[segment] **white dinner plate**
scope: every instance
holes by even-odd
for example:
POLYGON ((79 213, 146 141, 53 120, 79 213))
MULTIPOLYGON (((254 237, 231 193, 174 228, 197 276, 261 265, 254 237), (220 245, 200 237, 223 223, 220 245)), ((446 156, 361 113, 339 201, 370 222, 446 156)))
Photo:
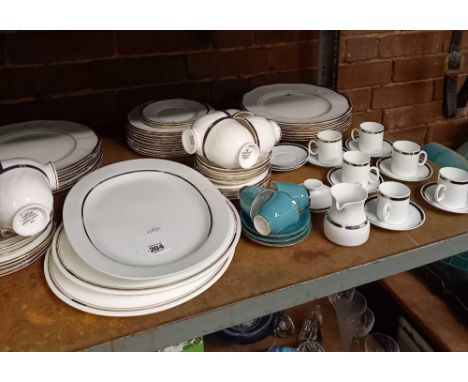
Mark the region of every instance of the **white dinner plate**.
POLYGON ((347 112, 350 106, 346 97, 332 90, 327 88, 309 84, 275 84, 258 87, 245 94, 243 97, 242 104, 245 109, 255 114, 283 123, 314 123, 328 121, 338 118, 347 112))
POLYGON ((432 167, 427 163, 424 164, 424 166, 418 166, 416 175, 412 176, 404 176, 398 175, 392 172, 390 162, 391 164, 391 157, 384 157, 386 158, 381 158, 376 162, 376 166, 378 167, 382 174, 394 179, 403 181, 412 182, 416 182, 420 181, 425 180, 431 177, 433 173, 432 167))
POLYGON ((210 109, 208 105, 196 101, 185 99, 169 99, 154 102, 153 101, 146 104, 142 107, 140 107, 142 119, 151 123, 164 124, 184 124, 191 123, 199 117, 208 113, 210 109))
POLYGON ((437 185, 437 180, 426 184, 422 186, 420 191, 423 198, 427 202, 434 207, 441 210, 448 212, 460 214, 464 214, 468 213, 468 203, 465 208, 453 209, 448 207, 436 201, 434 197, 434 193, 437 185))
POLYGON ((371 196, 365 203, 365 210, 368 217, 371 223, 376 226, 389 230, 399 231, 403 231, 412 230, 418 228, 425 223, 425 214, 422 208, 412 201, 410 203, 408 210, 408 214, 407 218, 405 222, 400 224, 392 224, 381 221, 377 216, 377 196, 371 196))
POLYGON ((187 166, 175 162, 156 159, 139 159, 116 163, 102 168, 81 179, 68 194, 63 209, 63 220, 66 233, 72 247, 85 262, 102 272, 118 277, 130 279, 150 279, 163 278, 180 273, 188 273, 202 264, 208 266, 216 261, 225 252, 234 231, 234 220, 224 198, 209 180, 187 166))
POLYGON ((15 158, 28 158, 36 160, 42 163, 53 162, 57 172, 84 159, 91 154, 98 144, 99 140, 95 133, 89 128, 77 123, 66 121, 59 121, 39 120, 13 124, 0 127, 0 160, 15 158))
POLYGON ((148 293, 156 289, 161 290, 170 289, 178 284, 183 285, 197 278, 202 277, 208 273, 213 269, 222 265, 226 259, 229 250, 235 248, 240 238, 241 230, 240 218, 236 209, 228 202, 235 220, 236 227, 235 234, 225 254, 212 265, 187 278, 174 277, 165 279, 147 280, 142 281, 121 279, 102 273, 91 267, 79 257, 70 245, 63 228, 59 227, 56 232, 52 246, 52 256, 59 267, 63 268, 64 272, 70 274, 75 281, 79 283, 83 283, 90 287, 95 286, 100 291, 106 290, 110 293, 114 293, 117 290, 122 293, 148 293))
MULTIPOLYGON (((342 168, 340 167, 336 167, 338 168, 331 169, 327 174, 327 179, 330 184, 332 186, 339 183, 342 183, 341 176, 342 168)), ((379 174, 379 176, 378 180, 373 182, 369 182, 365 189, 368 193, 372 193, 377 191, 379 186, 383 181, 383 179, 379 174)), ((372 175, 375 176, 375 174, 372 175)))
MULTIPOLYGON (((369 154, 370 156, 374 158, 378 158, 385 157, 391 155, 393 144, 389 140, 384 138, 381 151, 377 153, 369 154)), ((360 137, 356 138, 356 142, 351 139, 353 138, 349 137, 345 142, 345 147, 349 150, 355 150, 360 151, 359 146, 359 138, 360 137)))

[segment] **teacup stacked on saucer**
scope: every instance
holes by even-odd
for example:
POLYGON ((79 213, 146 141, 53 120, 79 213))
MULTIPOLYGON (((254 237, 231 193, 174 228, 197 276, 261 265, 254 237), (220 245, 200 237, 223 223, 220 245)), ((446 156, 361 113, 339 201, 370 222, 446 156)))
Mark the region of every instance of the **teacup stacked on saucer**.
POLYGON ((242 189, 240 194, 240 198, 242 229, 245 236, 254 242, 260 244, 277 247, 283 247, 296 244, 306 239, 309 235, 312 228, 309 207, 309 194, 306 188, 298 184, 278 182, 272 182, 272 189, 263 189, 257 186, 249 186, 242 189))
POLYGON ((191 126, 194 120, 210 112, 210 106, 196 101, 184 99, 169 99, 158 101, 152 101, 136 107, 128 114, 128 120, 126 132, 126 139, 128 144, 134 151, 147 156, 159 158, 175 158, 188 156, 182 145, 181 136, 183 131, 191 126))
POLYGON ((212 112, 197 119, 190 128, 185 130, 182 135, 182 141, 184 148, 188 154, 196 154, 195 168, 212 182, 220 191, 223 195, 230 199, 238 199, 240 190, 245 186, 256 185, 263 187, 267 186, 271 173, 271 151, 281 138, 281 133, 277 124, 264 118, 255 116, 250 113, 236 110, 212 112))

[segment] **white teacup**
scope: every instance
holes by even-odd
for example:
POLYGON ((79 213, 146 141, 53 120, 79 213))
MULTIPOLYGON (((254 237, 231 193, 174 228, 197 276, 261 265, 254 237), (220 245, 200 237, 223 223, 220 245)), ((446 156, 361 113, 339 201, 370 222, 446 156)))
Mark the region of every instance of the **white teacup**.
POLYGON ((51 218, 53 207, 53 197, 52 190, 57 189, 57 179, 55 170, 51 162, 47 166, 33 160, 14 159, 0 162, 0 228, 10 230, 21 236, 31 236, 36 234, 43 230, 48 224, 51 218))
POLYGON ((223 119, 231 118, 230 113, 223 111, 214 111, 202 116, 194 121, 191 127, 183 131, 182 136, 182 143, 185 150, 188 154, 196 154, 200 156, 203 156, 202 150, 203 142, 206 132, 217 122, 223 119))
POLYGON ((343 153, 342 144, 342 135, 340 132, 333 130, 324 130, 317 134, 317 139, 309 141, 308 147, 310 155, 318 155, 318 160, 323 163, 335 163, 340 161, 342 157, 343 153), (312 148, 313 145, 316 146, 316 150, 312 148))
POLYGON ((255 143, 254 138, 250 131, 242 126, 239 122, 232 118, 227 118, 219 121, 214 124, 212 128, 206 132, 202 145, 202 152, 203 156, 213 163, 223 168, 231 169, 242 168, 246 169, 251 167, 257 163, 260 153, 258 145, 255 143))
POLYGON ((242 115, 236 114, 235 119, 252 133, 257 140, 260 151, 260 157, 264 158, 270 154, 273 148, 281 139, 281 130, 279 126, 276 122, 260 116, 248 115, 242 115))
POLYGON ((454 167, 445 167, 440 169, 438 179, 438 183, 434 193, 434 197, 436 201, 449 208, 455 209, 464 208, 467 206, 468 200, 468 172, 454 167))
POLYGON ((403 140, 394 142, 391 157, 391 170, 394 174, 404 176, 412 176, 416 174, 419 166, 425 165, 427 158, 427 153, 421 149, 421 147, 416 143, 409 141, 403 140))
POLYGON ((355 133, 358 133, 359 138, 358 143, 359 150, 365 153, 372 154, 379 153, 382 149, 383 145, 384 133, 384 127, 382 124, 375 122, 364 122, 360 124, 359 129, 352 129, 351 136, 352 140, 356 142, 357 140, 355 133))
POLYGON ((377 217, 383 222, 391 224, 400 224, 406 221, 409 208, 411 190, 405 185, 398 182, 388 181, 379 185, 377 200, 377 217))
POLYGON ((379 180, 380 173, 377 167, 370 165, 371 158, 370 155, 356 150, 351 150, 343 154, 343 159, 341 177, 341 182, 346 183, 352 183, 356 182, 360 183, 365 188, 371 181, 373 183, 379 180))

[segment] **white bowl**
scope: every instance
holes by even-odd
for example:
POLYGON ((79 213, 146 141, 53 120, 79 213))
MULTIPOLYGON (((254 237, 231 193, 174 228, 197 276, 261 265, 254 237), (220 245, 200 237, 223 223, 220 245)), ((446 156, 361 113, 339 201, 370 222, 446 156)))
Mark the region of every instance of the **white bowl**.
POLYGON ((236 114, 236 120, 240 123, 246 128, 250 130, 254 130, 253 132, 258 138, 258 143, 260 151, 260 156, 265 157, 270 154, 274 146, 280 141, 281 137, 281 130, 279 126, 276 122, 269 120, 263 117, 252 115, 245 115, 237 116, 236 114))

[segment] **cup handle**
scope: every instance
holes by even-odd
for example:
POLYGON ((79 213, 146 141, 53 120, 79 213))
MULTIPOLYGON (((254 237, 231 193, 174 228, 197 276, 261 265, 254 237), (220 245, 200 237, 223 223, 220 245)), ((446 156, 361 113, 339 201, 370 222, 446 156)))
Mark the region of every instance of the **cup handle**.
POLYGON ((317 141, 315 140, 311 140, 310 142, 309 140, 308 146, 308 150, 311 155, 317 155, 318 151, 316 148, 315 152, 311 147, 311 146, 313 143, 316 147, 317 149, 317 141))
POLYGON ((358 137, 359 137, 359 134, 358 135, 356 138, 355 134, 356 132, 359 133, 359 129, 355 128, 351 131, 351 139, 355 142, 356 142, 358 137))
POLYGON ((378 181, 380 176, 380 172, 378 168, 375 166, 371 166, 369 169, 369 182, 374 183, 378 181), (374 170, 375 174, 375 178, 372 178, 373 172, 374 170))
POLYGON ((384 208, 383 209, 383 214, 384 222, 387 222, 389 220, 390 216, 390 211, 391 207, 390 204, 385 204, 384 208))
POLYGON ((418 164, 418 166, 424 166, 427 161, 427 153, 423 150, 422 149, 419 155, 420 155, 420 156, 418 164))
POLYGON ((442 184, 438 184, 435 190, 434 195, 435 198, 437 202, 441 202, 445 197, 445 190, 446 186, 442 184))

